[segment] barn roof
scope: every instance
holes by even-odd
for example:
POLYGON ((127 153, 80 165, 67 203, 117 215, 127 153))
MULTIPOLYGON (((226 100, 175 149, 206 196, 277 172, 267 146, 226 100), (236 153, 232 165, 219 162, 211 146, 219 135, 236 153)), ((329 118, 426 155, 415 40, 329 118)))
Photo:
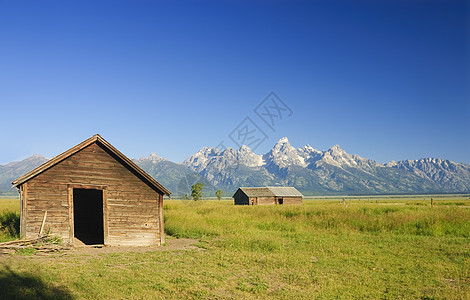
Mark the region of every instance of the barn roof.
POLYGON ((280 197, 284 196, 287 197, 302 197, 303 195, 294 187, 267 187, 275 196, 280 197))
POLYGON ((244 192, 248 197, 273 197, 271 196, 278 197, 301 197, 303 196, 296 188, 292 187, 240 187, 240 190, 244 192))
POLYGON ((98 134, 95 135, 79 144, 60 154, 51 159, 28 173, 20 177, 12 182, 14 188, 19 186, 57 164, 81 150, 96 142, 119 158, 119 161, 125 166, 136 172, 141 177, 152 187, 164 193, 165 195, 170 196, 171 192, 165 188, 152 177, 139 167, 131 160, 128 158, 98 134))
POLYGON ((265 187, 240 187, 240 191, 241 190, 249 197, 265 197, 274 196, 274 194, 269 190, 265 187))

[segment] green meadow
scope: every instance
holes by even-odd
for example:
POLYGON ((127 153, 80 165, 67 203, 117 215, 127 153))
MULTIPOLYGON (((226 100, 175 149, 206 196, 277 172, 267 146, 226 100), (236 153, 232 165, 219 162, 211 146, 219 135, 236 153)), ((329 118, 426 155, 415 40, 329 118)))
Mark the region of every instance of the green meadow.
MULTIPOLYGON (((170 299, 175 298, 210 299, 333 299, 470 299, 470 200, 468 196, 434 196, 434 207, 430 203, 430 196, 417 197, 347 197, 344 204, 341 198, 319 198, 304 201, 303 206, 234 206, 232 201, 198 201, 166 200, 164 206, 165 230, 168 242, 178 239, 194 239, 198 248, 186 250, 150 251, 115 251, 111 253, 86 253, 64 252, 45 255, 24 252, 0 257, 0 290, 12 299, 170 299)), ((18 214, 19 208, 18 200, 0 200, 0 217, 7 211, 18 214)), ((12 235, 7 229, 3 229, 3 241, 12 235)))

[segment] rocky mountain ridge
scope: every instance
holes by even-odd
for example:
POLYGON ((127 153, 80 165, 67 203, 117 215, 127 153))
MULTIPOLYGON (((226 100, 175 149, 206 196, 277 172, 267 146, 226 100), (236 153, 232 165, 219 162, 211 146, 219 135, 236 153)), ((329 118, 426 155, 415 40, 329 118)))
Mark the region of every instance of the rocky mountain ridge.
POLYGON ((35 154, 21 161, 17 161, 11 162, 5 165, 0 165, 0 195, 5 195, 16 194, 16 191, 11 189, 11 182, 42 164, 46 162, 48 159, 38 154, 35 154))
MULTIPOLYGON (((297 149, 292 146, 287 138, 281 138, 270 151, 262 155, 255 154, 248 146, 242 146, 238 149, 228 148, 222 151, 211 147, 205 147, 189 157, 182 163, 175 163, 159 156, 155 153, 132 160, 178 197, 190 193, 190 186, 196 182, 203 182, 207 193, 212 193, 219 188, 230 194, 240 186, 268 186, 285 185, 294 186, 306 195, 337 194, 408 194, 431 193, 470 193, 470 164, 457 163, 449 160, 434 158, 426 158, 415 160, 394 161, 384 164, 356 155, 349 154, 338 145, 322 151, 307 145, 297 149)), ((38 154, 19 162, 13 162, 6 165, 0 165, 0 191, 10 190, 10 182, 48 160, 38 154)))
POLYGON ((269 152, 263 155, 256 155, 246 145, 237 150, 228 148, 223 151, 213 148, 203 148, 182 163, 190 169, 202 175, 215 185, 292 185, 307 194, 324 193, 376 194, 385 193, 464 193, 470 191, 470 165, 446 160, 431 158, 393 162, 382 164, 358 155, 352 155, 343 150, 340 146, 336 145, 325 151, 318 150, 309 145, 296 149, 290 144, 288 139, 284 137, 279 140, 269 152))

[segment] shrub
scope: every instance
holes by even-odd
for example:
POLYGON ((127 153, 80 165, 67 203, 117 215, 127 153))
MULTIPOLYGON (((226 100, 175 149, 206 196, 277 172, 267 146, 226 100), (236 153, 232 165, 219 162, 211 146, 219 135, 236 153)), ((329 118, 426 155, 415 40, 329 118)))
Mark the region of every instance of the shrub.
POLYGON ((4 232, 4 234, 8 235, 13 238, 15 238, 19 237, 20 229, 20 215, 17 213, 8 211, 0 214, 0 230, 4 232))

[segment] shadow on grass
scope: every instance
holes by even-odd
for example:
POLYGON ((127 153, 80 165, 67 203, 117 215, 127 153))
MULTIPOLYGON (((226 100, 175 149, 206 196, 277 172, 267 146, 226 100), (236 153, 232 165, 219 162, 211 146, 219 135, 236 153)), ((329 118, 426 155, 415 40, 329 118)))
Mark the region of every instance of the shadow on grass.
POLYGON ((16 299, 20 300, 33 299, 73 299, 72 295, 64 288, 50 286, 39 277, 29 273, 19 273, 12 270, 8 267, 0 268, 0 299, 16 299))

